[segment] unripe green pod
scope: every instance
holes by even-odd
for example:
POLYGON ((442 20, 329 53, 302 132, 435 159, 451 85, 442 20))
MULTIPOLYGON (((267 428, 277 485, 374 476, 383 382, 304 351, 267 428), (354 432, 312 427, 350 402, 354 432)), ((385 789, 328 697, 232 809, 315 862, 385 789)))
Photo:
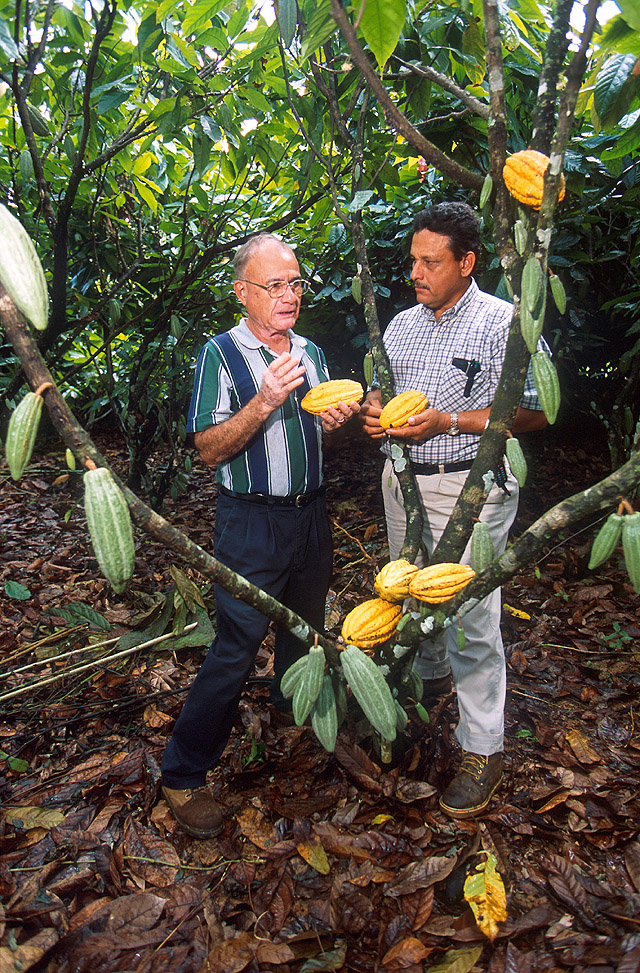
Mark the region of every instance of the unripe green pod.
POLYGON ((129 509, 123 494, 115 482, 109 470, 104 467, 86 471, 83 478, 85 492, 84 499, 85 511, 93 548, 101 570, 117 593, 121 593, 125 588, 133 572, 135 560, 135 550, 129 509))
POLYGON ((537 352, 532 355, 531 360, 534 380, 542 408, 549 423, 554 424, 560 404, 560 387, 556 369, 548 354, 544 352, 537 352))
POLYGON ((522 335, 528 350, 532 354, 536 352, 538 342, 542 333, 544 320, 544 310, 537 316, 532 314, 523 300, 520 304, 520 326, 522 335))
POLYGON ((298 683, 294 692, 292 703, 292 710, 295 723, 299 726, 303 724, 313 708, 313 702, 308 699, 304 690, 304 677, 298 683))
POLYGON ((356 302, 356 303, 361 304, 362 302, 362 288, 361 279, 359 275, 357 275, 352 278, 351 288, 352 296, 356 302))
POLYGON ((408 716, 406 712, 397 700, 395 700, 396 716, 396 727, 397 733, 403 733, 408 723, 408 716))
POLYGON ((71 449, 67 448, 65 453, 65 457, 67 468, 73 472, 76 470, 76 462, 74 453, 71 449))
POLYGON ((508 437, 506 441, 505 449, 508 462, 514 477, 521 488, 525 484, 527 473, 527 465, 525 457, 518 439, 513 437, 508 437))
POLYGON ((614 512, 604 522, 593 541, 588 568, 593 569, 606 561, 611 555, 615 549, 618 543, 622 532, 623 522, 626 518, 614 512))
POLYGON ((324 649, 320 646, 312 646, 309 651, 307 658, 307 663, 303 679, 305 696, 314 704, 322 688, 325 664, 325 658, 324 649))
POLYGON ((43 402, 42 396, 29 391, 12 413, 9 422, 5 446, 5 451, 12 479, 16 481, 20 479, 31 457, 36 438, 42 410, 43 402))
POLYGON ((409 672, 408 685, 409 694, 414 701, 419 701, 422 699, 424 690, 423 682, 422 678, 415 668, 411 668, 409 672))
POLYGON ((386 740, 392 742, 396 736, 396 713, 394 700, 387 682, 375 661, 354 645, 348 645, 341 655, 342 667, 349 685, 362 710, 374 729, 386 740))
POLYGON ((492 562, 495 556, 495 552, 489 526, 486 522, 479 521, 474 524, 471 542, 471 561, 474 571, 478 574, 485 570, 492 562))
POLYGON ((27 103, 27 109, 33 131, 37 136, 45 137, 50 134, 49 126, 47 121, 38 109, 33 105, 27 103))
POLYGON ((328 672, 323 678, 322 687, 311 713, 311 723, 316 736, 323 747, 329 752, 334 752, 338 727, 338 717, 334 690, 331 676, 328 672))
POLYGON ((640 511, 623 517, 622 534, 622 542, 626 568, 631 582, 635 592, 640 594, 640 511))
POLYGON ((485 177, 481 191, 479 206, 481 210, 489 200, 493 189, 493 181, 491 176, 488 172, 485 177))
POLYGON ((524 254, 526 247, 528 235, 526 225, 522 219, 517 219, 514 225, 514 237, 516 249, 520 257, 524 254))
POLYGON ((624 406, 623 415, 623 427, 626 434, 631 435, 634 430, 634 416, 632 411, 629 406, 624 406))
POLYGON ((46 329, 48 317, 48 292, 43 270, 35 248, 26 230, 4 205, 0 205, 0 239, 3 243, 0 247, 0 281, 18 310, 39 330, 46 329))
POLYGON ((20 173, 23 181, 27 182, 31 180, 33 176, 33 162, 29 149, 24 149, 21 153, 19 160, 20 173))
POLYGON ((566 293, 562 282, 558 276, 552 273, 550 275, 550 285, 553 298, 557 308, 560 314, 564 314, 566 309, 566 293))
POLYGON ((363 370, 366 386, 370 388, 374 375, 374 361, 372 352, 368 351, 364 356, 363 365, 363 370))
POLYGON ((526 261, 522 271, 521 288, 522 303, 526 305, 531 314, 535 314, 541 296, 545 285, 544 271, 539 260, 535 255, 531 255, 526 261))
POLYGON ((308 656, 304 655, 295 662, 286 670, 281 679, 280 684, 280 690, 284 698, 292 698, 298 685, 303 678, 306 668, 308 656))

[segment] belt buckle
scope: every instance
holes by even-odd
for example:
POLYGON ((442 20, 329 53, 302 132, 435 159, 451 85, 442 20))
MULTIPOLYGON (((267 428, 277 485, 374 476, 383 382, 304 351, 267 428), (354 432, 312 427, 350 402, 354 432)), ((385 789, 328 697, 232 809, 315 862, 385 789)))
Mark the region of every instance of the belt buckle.
POLYGON ((444 463, 439 463, 438 466, 438 471, 440 474, 444 474, 446 472, 444 463))
POLYGON ((303 501, 304 497, 304 495, 296 495, 294 502, 294 503, 295 508, 300 508, 304 505, 303 501))

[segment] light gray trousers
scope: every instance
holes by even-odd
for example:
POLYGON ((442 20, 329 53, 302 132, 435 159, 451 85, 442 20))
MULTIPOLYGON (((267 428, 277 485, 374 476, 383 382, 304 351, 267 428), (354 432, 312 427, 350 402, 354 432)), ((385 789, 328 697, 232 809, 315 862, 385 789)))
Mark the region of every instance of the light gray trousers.
MULTIPOLYGON (((501 607, 501 589, 496 589, 462 618, 465 637, 464 649, 458 649, 455 624, 451 626, 439 642, 425 641, 413 665, 424 679, 440 678, 451 670, 457 692, 459 716, 456 738, 464 750, 487 756, 502 750, 504 745, 504 709, 506 689, 506 668, 500 627, 501 607)), ((464 472, 417 476, 424 509, 423 542, 430 556, 441 536, 468 474, 464 472)), ((510 497, 494 484, 479 518, 489 525, 496 555, 503 553, 506 547, 509 530, 516 516, 519 492, 518 483, 510 475, 506 485, 510 497)), ((382 490, 391 560, 398 557, 404 539, 406 520, 402 494, 391 461, 387 460, 382 473, 382 490)), ((427 558, 422 552, 415 562, 420 567, 426 566, 427 558)), ((470 564, 470 543, 460 562, 470 564)))

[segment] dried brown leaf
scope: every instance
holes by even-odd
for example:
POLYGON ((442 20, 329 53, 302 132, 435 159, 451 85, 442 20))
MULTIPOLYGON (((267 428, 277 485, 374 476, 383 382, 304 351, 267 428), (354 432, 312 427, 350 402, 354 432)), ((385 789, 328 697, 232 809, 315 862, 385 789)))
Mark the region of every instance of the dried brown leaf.
POLYGON ((593 747, 585 735, 575 728, 567 732, 566 736, 567 742, 580 763, 589 765, 599 763, 602 758, 593 747))
POLYGON ((424 945, 420 940, 414 937, 406 937, 392 947, 384 956, 381 963, 383 969, 391 971, 399 971, 416 965, 426 958, 432 950, 424 945))

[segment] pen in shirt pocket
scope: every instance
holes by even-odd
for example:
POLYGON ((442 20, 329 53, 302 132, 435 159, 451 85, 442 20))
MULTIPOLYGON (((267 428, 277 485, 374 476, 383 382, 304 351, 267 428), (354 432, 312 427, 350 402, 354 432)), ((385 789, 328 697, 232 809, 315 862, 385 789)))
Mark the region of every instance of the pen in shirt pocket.
POLYGON ((469 397, 471 392, 476 375, 481 369, 481 363, 476 360, 470 360, 454 357, 451 362, 453 366, 458 368, 467 374, 467 381, 463 393, 464 397, 469 397))

